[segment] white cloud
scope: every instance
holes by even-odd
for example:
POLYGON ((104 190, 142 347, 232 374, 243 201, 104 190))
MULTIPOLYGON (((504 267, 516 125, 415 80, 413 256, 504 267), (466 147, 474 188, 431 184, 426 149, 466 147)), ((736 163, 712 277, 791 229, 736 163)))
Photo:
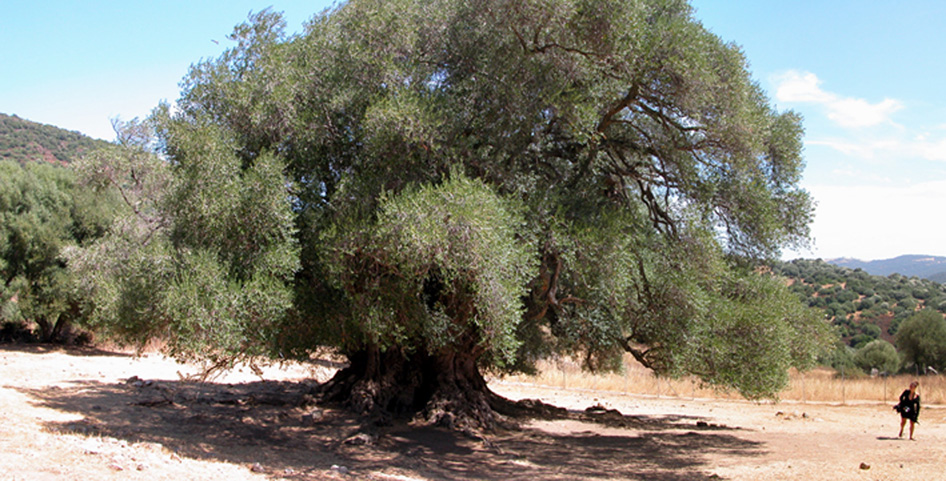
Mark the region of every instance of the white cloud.
POLYGON ((835 96, 822 90, 819 85, 821 82, 814 73, 806 72, 800 72, 792 70, 776 77, 775 80, 777 84, 776 91, 776 98, 781 101, 788 102, 828 103, 834 100, 835 96))
POLYGON ((910 145, 911 150, 918 156, 925 159, 931 160, 946 161, 946 138, 939 139, 934 141, 929 141, 924 138, 915 142, 910 145))
POLYGON ((811 123, 805 142, 809 170, 802 185, 811 193, 816 205, 811 231, 813 243, 811 249, 786 253, 785 258, 797 257, 820 258, 853 257, 866 260, 890 258, 905 254, 946 255, 946 224, 937 221, 937 215, 946 205, 946 171, 930 162, 946 162, 946 125, 940 120, 923 124, 921 119, 938 118, 934 115, 917 116, 917 112, 900 112, 904 103, 891 97, 875 102, 826 90, 815 73, 793 70, 772 78, 774 99, 802 110, 811 123), (898 123, 892 120, 897 113, 898 123))
POLYGON ((870 140, 840 139, 835 138, 823 140, 810 140, 806 144, 815 145, 820 145, 828 147, 840 152, 846 155, 863 159, 873 159, 879 157, 884 157, 886 153, 898 150, 900 142, 893 140, 870 140))
POLYGON ((828 102, 828 117, 844 127, 864 127, 882 124, 889 121, 889 116, 902 108, 902 104, 898 101, 891 99, 886 99, 876 104, 871 104, 862 99, 843 98, 828 102))
POLYGON ((776 86, 775 98, 781 102, 800 103, 810 103, 822 105, 827 111, 827 117, 843 127, 867 127, 890 122, 890 115, 902 108, 902 104, 897 100, 888 98, 878 103, 871 103, 863 99, 850 97, 842 97, 837 94, 823 90, 820 86, 821 82, 816 75, 810 72, 803 72, 792 70, 774 78, 776 86))
POLYGON ((850 138, 846 139, 834 138, 806 141, 810 145, 819 145, 828 147, 849 156, 867 160, 879 159, 888 161, 914 159, 921 159, 931 161, 946 161, 946 138, 930 138, 926 135, 918 135, 912 139, 891 136, 886 138, 871 137, 867 138, 850 138))

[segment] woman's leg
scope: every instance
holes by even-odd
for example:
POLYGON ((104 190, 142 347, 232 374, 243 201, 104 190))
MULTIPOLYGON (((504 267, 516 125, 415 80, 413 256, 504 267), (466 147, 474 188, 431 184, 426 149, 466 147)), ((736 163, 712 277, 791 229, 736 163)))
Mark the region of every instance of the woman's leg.
POLYGON ((915 421, 911 420, 910 423, 910 440, 913 440, 913 435, 914 431, 915 421))
POLYGON ((898 437, 902 437, 905 424, 907 420, 906 418, 901 417, 900 430, 898 437))

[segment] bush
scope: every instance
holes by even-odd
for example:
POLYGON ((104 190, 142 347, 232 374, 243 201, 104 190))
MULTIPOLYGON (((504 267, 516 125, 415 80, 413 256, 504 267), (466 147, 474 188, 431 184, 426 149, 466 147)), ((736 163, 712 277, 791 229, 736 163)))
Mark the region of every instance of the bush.
POLYGON ((857 303, 857 309, 863 311, 870 309, 874 306, 874 300, 871 298, 866 298, 861 301, 857 303))
POLYGON ((911 293, 913 298, 920 299, 927 299, 935 295, 929 289, 918 287, 913 289, 911 293))
POLYGON ((882 373, 894 373, 898 371, 901 363, 901 359, 897 352, 895 347, 890 343, 880 339, 869 342, 861 348, 856 351, 854 355, 854 361, 857 366, 869 373, 872 369, 876 369, 882 373))
POLYGON ((841 302, 847 303, 858 299, 859 298, 858 294, 851 290, 843 290, 837 294, 836 298, 841 302))
POLYGON ((907 298, 900 300, 899 305, 908 311, 914 311, 917 306, 917 302, 912 298, 907 298))
POLYGON ((905 289, 899 289, 891 292, 890 294, 895 300, 900 301, 912 297, 912 291, 905 289))
POLYGON ((849 342, 850 346, 855 349, 859 349, 865 347, 869 343, 877 339, 877 337, 872 335, 868 333, 861 332, 852 337, 849 342))
POLYGON ((840 341, 825 357, 820 360, 822 364, 830 367, 842 375, 850 375, 854 373, 861 374, 863 371, 855 365, 854 358, 855 351, 840 341))
POLYGON ((927 308, 910 316, 899 327, 896 338, 897 347, 904 354, 906 363, 915 365, 921 368, 925 368, 931 366, 939 370, 946 368, 946 321, 941 313, 927 308))

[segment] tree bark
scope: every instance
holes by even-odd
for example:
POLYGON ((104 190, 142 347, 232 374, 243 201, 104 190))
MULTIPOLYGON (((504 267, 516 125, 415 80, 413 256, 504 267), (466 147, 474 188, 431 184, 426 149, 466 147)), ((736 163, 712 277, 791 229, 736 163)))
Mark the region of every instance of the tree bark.
POLYGON ((39 329, 39 340, 42 342, 52 342, 54 338, 55 325, 49 321, 44 317, 37 317, 35 321, 39 329))
POLYGON ((319 387, 319 397, 323 401, 339 403, 379 424, 388 424, 395 418, 411 418, 433 425, 462 430, 490 430, 509 425, 508 420, 496 411, 507 402, 490 390, 477 365, 478 353, 473 349, 461 349, 453 346, 432 354, 421 352, 405 353, 396 349, 381 350, 376 347, 370 347, 349 356, 350 366, 339 371, 329 382, 319 387))

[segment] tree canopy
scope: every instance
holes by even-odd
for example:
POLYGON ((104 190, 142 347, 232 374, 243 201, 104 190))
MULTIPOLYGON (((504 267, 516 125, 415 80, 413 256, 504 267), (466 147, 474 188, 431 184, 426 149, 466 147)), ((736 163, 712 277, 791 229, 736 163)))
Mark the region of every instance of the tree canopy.
POLYGON ((896 344, 905 357, 905 364, 914 366, 919 372, 925 372, 928 367, 940 370, 946 369, 946 320, 940 313, 930 309, 925 309, 913 314, 903 322, 896 336, 896 344))
POLYGON ((884 373, 888 374, 895 373, 899 370, 901 364, 901 360, 894 346, 889 342, 879 339, 875 339, 864 346, 855 353, 855 360, 856 364, 867 372, 877 369, 880 373, 884 373))
POLYGON ((97 199, 75 186, 75 173, 63 167, 40 163, 21 164, 3 159, 0 163, 0 267, 0 322, 35 322, 39 329, 39 337, 45 341, 58 340, 68 332, 67 326, 82 315, 82 301, 75 290, 74 278, 61 254, 66 247, 88 242, 104 233, 110 220, 111 208, 108 196, 97 199))
MULTIPOLYGON (((803 167, 800 116, 774 110, 749 74, 742 51, 702 28, 687 2, 675 0, 621 1, 556 0, 551 2, 351 0, 312 18, 301 35, 286 36, 281 15, 264 10, 233 31, 234 46, 220 57, 193 65, 176 109, 161 105, 152 116, 156 147, 170 169, 169 191, 153 204, 164 220, 161 241, 160 286, 159 322, 130 322, 129 333, 190 338, 212 332, 215 343, 171 343, 187 355, 245 351, 304 357, 320 346, 332 346, 352 361, 325 389, 366 413, 420 411, 432 421, 452 422, 458 412, 469 422, 490 425, 492 401, 481 370, 529 370, 537 359, 554 354, 578 355, 593 369, 616 369, 624 352, 663 374, 694 373, 713 385, 736 388, 748 397, 772 396, 786 383, 788 366, 809 366, 827 336, 823 320, 799 303, 779 280, 755 268, 758 260, 775 257, 783 247, 806 243, 812 208, 808 194, 797 186, 803 167), (292 288, 292 296, 272 304, 237 298, 292 288), (217 345, 220 335, 238 340, 217 345)), ((128 270, 101 283, 114 301, 141 291, 128 270)))
POLYGON ((272 156, 264 156, 245 169, 227 141, 203 130, 164 132, 173 136, 178 150, 188 146, 201 162, 189 162, 182 151, 175 154, 173 166, 155 154, 154 123, 134 121, 117 125, 118 145, 82 160, 77 166, 83 182, 97 192, 117 192, 123 206, 107 237, 68 253, 69 261, 82 280, 80 291, 94 302, 86 323, 124 342, 141 346, 156 335, 168 341, 167 350, 181 359, 208 361, 213 365, 227 366, 237 359, 269 354, 269 325, 282 319, 292 301, 288 284, 299 262, 281 163, 272 156))

